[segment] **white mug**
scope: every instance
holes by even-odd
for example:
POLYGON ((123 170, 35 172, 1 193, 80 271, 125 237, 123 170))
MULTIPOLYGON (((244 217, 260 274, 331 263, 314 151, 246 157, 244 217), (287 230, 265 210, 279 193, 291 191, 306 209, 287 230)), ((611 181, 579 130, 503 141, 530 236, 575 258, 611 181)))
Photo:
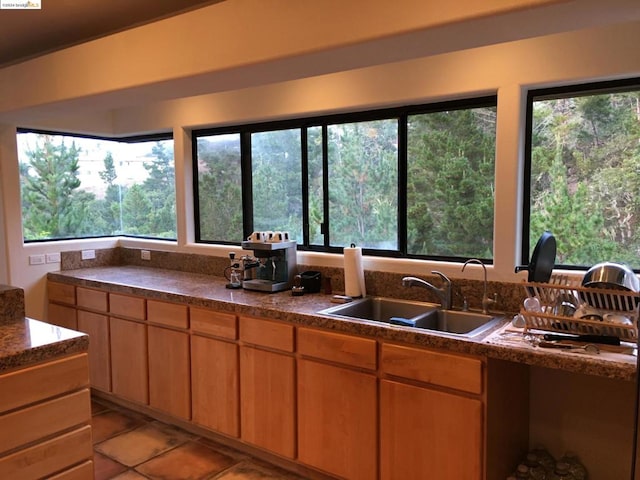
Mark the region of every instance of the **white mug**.
POLYGON ((247 238, 248 241, 255 242, 263 242, 267 239, 266 238, 265 232, 255 231, 247 238))

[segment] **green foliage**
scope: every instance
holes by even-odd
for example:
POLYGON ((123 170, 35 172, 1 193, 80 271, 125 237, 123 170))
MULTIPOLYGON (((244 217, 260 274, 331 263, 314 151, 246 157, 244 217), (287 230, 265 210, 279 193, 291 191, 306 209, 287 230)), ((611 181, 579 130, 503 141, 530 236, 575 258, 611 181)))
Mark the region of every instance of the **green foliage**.
POLYGON ((99 182, 87 186, 81 185, 79 163, 80 150, 73 139, 68 147, 69 137, 37 135, 35 148, 24 152, 27 161, 20 165, 22 192, 23 230, 25 240, 73 238, 119 234, 123 233, 164 238, 176 238, 175 207, 175 183, 172 153, 162 141, 155 144, 150 153, 152 160, 145 165, 149 173, 148 178, 140 184, 136 184, 129 189, 120 184, 116 184, 117 174, 112 153, 108 151, 103 160, 104 168, 97 174, 105 185, 100 198, 84 188, 101 190, 99 182))
POLYGON ((586 266, 605 260, 625 262, 639 268, 640 238, 638 227, 640 211, 640 143, 639 92, 604 94, 534 102, 533 138, 532 143, 531 217, 530 229, 531 248, 543 230, 552 230, 558 241, 558 264, 586 266))
POLYGON ((495 108, 482 108, 424 114, 409 117, 408 130, 408 179, 407 188, 408 252, 412 254, 492 258, 494 194, 495 108))

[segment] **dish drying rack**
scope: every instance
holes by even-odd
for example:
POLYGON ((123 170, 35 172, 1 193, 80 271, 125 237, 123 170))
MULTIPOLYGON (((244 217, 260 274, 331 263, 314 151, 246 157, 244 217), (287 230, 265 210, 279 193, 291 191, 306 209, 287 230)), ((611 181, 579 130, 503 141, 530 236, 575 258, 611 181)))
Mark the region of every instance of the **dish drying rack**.
POLYGON ((520 314, 524 317, 526 323, 525 328, 563 333, 610 336, 617 337, 624 341, 637 342, 638 336, 638 322, 640 302, 640 294, 635 292, 620 290, 584 287, 564 275, 553 275, 548 283, 522 282, 528 296, 538 298, 542 312, 531 311, 521 308, 520 314), (572 298, 579 304, 585 304, 598 310, 603 316, 607 313, 625 316, 631 320, 631 324, 624 324, 601 320, 587 319, 557 314, 556 307, 558 303, 572 298))

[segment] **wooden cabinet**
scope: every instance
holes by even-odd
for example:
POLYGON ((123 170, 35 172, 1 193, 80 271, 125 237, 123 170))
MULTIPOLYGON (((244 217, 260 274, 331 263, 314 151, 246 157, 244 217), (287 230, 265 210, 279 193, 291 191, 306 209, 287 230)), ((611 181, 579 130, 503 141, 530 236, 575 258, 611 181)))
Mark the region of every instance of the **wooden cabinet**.
POLYGON ((190 354, 189 337, 187 333, 149 325, 148 330, 149 395, 149 405, 179 418, 187 420, 191 418, 190 354))
POLYGON ((455 479, 482 480, 483 430, 482 423, 483 407, 481 400, 382 379, 380 387, 380 440, 381 480, 416 478, 455 479))
POLYGON ((243 344, 240 348, 240 390, 241 438, 245 441, 288 458, 295 458, 295 357, 284 352, 294 352, 294 330, 292 325, 247 317, 240 317, 240 340, 257 346, 243 344), (278 349, 283 352, 263 350, 258 347, 278 349))
POLYGON ((53 282, 48 282, 47 286, 48 300, 49 300, 47 318, 48 323, 71 329, 77 329, 76 308, 75 310, 76 297, 75 286, 53 282))
POLYGON ((71 478, 87 480, 93 479, 91 428, 91 413, 87 354, 80 354, 0 375, 0 441, 0 478, 12 479, 25 478, 71 478))
POLYGON ((394 378, 381 380, 380 391, 380 480, 412 478, 463 478, 471 480, 483 479, 484 437, 484 408, 482 396, 484 389, 484 378, 483 362, 480 358, 391 344, 383 344, 381 350, 381 372, 394 378), (409 380, 412 384, 403 384, 401 378, 409 380), (413 381, 425 382, 416 386, 413 381))
POLYGON ((233 437, 239 437, 239 370, 238 347, 235 343, 194 335, 191 338, 191 372, 193 421, 205 427, 233 437))
POLYGON ((192 413, 194 422, 205 427, 232 437, 240 437, 239 399, 239 360, 238 345, 234 341, 237 337, 237 319, 235 315, 201 308, 190 307, 190 318, 192 335, 191 340, 192 413))
POLYGON ((298 350, 301 355, 312 359, 303 358, 298 361, 297 378, 298 418, 298 457, 301 462, 345 479, 368 479, 377 478, 377 419, 378 403, 377 399, 376 356, 377 345, 376 340, 303 328, 298 328, 298 350), (345 366, 322 363, 323 359, 345 366))
POLYGON ((91 385, 92 387, 105 392, 111 392, 111 360, 109 326, 109 318, 105 315, 79 310, 77 311, 78 324, 77 329, 89 335, 89 364, 91 385))
POLYGON ((111 340, 110 344, 112 375, 112 392, 129 400, 143 404, 148 404, 148 369, 147 328, 145 324, 114 317, 109 317, 111 340))
POLYGON ((342 478, 363 480, 377 478, 377 381, 374 375, 303 359, 298 361, 298 455, 301 462, 342 478))
POLYGON ((188 307, 184 305, 152 300, 147 300, 148 344, 149 388, 149 405, 181 419, 190 420, 191 414, 190 350, 188 333, 183 330, 175 330, 188 328, 188 307), (165 326, 177 328, 164 328, 165 326))

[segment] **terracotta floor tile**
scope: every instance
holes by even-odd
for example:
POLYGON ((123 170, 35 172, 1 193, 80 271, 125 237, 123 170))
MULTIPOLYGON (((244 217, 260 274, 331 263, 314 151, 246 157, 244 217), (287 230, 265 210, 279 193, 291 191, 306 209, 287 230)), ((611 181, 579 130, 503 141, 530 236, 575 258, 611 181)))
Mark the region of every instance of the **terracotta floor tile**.
POLYGON ((233 467, 223 474, 217 477, 216 480, 288 480, 301 479, 301 477, 279 471, 257 466, 251 462, 244 462, 233 467))
POLYGON ((140 426, 144 423, 142 420, 116 411, 105 411, 92 417, 93 444, 102 442, 120 433, 131 430, 140 426))
POLYGON ((237 463, 234 459, 212 450, 201 443, 191 441, 158 456, 136 467, 136 470, 152 480, 200 480, 222 471, 237 463))
POLYGON ((94 451, 94 476, 95 480, 105 480, 113 478, 116 475, 126 470, 126 467, 107 457, 94 451))
POLYGON ((237 460, 239 462, 244 460, 248 460, 252 458, 249 454, 240 451, 233 448, 217 442, 208 438, 200 437, 196 441, 202 444, 215 451, 223 454, 237 460))
POLYGON ((129 470, 125 472, 112 478, 111 480, 147 480, 147 478, 133 470, 129 470))
POLYGON ((94 449, 127 466, 135 466, 185 442, 191 440, 193 436, 174 427, 158 422, 153 422, 117 436, 96 445, 94 449))

